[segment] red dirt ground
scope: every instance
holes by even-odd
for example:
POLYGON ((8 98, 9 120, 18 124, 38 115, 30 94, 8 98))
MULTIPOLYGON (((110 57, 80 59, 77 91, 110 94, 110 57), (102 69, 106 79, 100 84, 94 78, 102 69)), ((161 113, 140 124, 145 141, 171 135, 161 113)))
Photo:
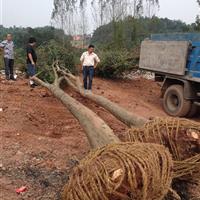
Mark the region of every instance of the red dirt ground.
MULTIPOLYGON (((0 113, 0 195, 0 199, 5 200, 39 200, 60 199, 60 192, 65 182, 67 182, 69 172, 89 150, 89 146, 83 131, 78 122, 64 106, 47 91, 40 87, 33 89, 29 89, 26 79, 21 79, 16 82, 9 82, 0 78, 0 108, 4 108, 0 113), (17 195, 14 190, 22 186, 27 186, 27 191, 23 194, 17 195)), ((114 81, 105 80, 96 78, 94 82, 94 92, 100 94, 121 105, 134 113, 147 118, 157 116, 166 116, 161 106, 160 93, 160 86, 156 83, 150 80, 141 79, 137 80, 129 81, 118 80, 114 81)), ((84 99, 77 94, 66 88, 66 90, 69 94, 89 107, 105 120, 119 137, 123 137, 127 127, 106 111, 88 100, 84 99)))

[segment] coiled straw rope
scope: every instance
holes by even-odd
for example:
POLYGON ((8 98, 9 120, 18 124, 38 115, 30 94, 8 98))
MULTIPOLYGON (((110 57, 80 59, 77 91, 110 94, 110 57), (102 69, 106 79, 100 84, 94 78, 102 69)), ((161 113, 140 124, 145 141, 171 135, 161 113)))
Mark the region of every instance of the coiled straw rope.
POLYGON ((143 128, 134 128, 130 129, 125 140, 129 142, 135 142, 154 143, 161 144, 167 147, 173 156, 174 160, 182 160, 187 159, 200 153, 200 123, 184 119, 174 118, 159 118, 151 121, 145 124, 143 128))
POLYGON ((186 175, 192 176, 193 179, 200 179, 200 154, 197 154, 197 155, 185 160, 181 161, 174 161, 174 165, 173 170, 174 174, 173 175, 174 178, 182 178, 186 175))
POLYGON ((134 128, 130 129, 125 140, 127 142, 135 142, 150 143, 154 143, 161 144, 168 148, 173 157, 174 162, 173 173, 173 178, 178 178, 184 180, 190 180, 188 179, 195 180, 200 179, 200 123, 184 119, 174 118, 159 118, 151 121, 145 124, 143 128, 134 128))
POLYGON ((170 188, 172 180, 172 159, 170 154, 164 146, 153 144, 131 143, 120 143, 118 144, 112 144, 97 150, 91 153, 75 168, 67 185, 65 186, 63 194, 63 200, 120 200, 124 199, 145 200, 161 200, 168 192, 170 188))

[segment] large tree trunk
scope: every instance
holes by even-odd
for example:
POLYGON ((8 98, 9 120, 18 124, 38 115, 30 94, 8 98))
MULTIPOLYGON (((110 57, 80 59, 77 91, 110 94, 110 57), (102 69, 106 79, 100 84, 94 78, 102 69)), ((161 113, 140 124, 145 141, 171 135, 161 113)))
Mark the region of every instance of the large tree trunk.
POLYGON ((79 78, 74 76, 70 73, 68 73, 61 71, 65 76, 66 74, 65 78, 68 83, 73 89, 84 97, 85 97, 93 101, 104 108, 112 114, 118 119, 125 124, 130 127, 134 126, 135 127, 140 127, 144 125, 148 120, 142 117, 137 116, 130 112, 125 109, 117 104, 102 96, 94 94, 95 93, 88 93, 84 92, 84 90, 81 85, 79 78))
POLYGON ((63 103, 79 122, 82 127, 84 130, 88 138, 91 148, 96 148, 104 146, 111 143, 116 143, 120 142, 119 138, 114 134, 112 129, 100 118, 93 112, 89 109, 71 97, 66 93, 59 87, 60 85, 61 79, 57 81, 54 82, 54 84, 49 84, 42 81, 36 77, 31 78, 39 84, 44 87, 51 91, 53 95, 57 98, 63 103))
MULTIPOLYGON (((60 84, 64 77, 59 78, 55 71, 55 80, 53 84, 46 83, 42 81, 36 77, 32 77, 34 81, 51 91, 53 95, 61 101, 75 117, 77 119, 84 130, 88 138, 90 144, 92 148, 96 148, 105 146, 109 144, 120 143, 119 138, 115 136, 113 132, 107 124, 93 112, 89 109, 81 104, 71 97, 60 88, 60 84)), ((124 164, 125 159, 128 159, 128 163, 131 164, 130 160, 130 155, 126 154, 120 154, 120 159, 123 159, 119 163, 124 164)), ((68 82, 76 91, 78 87, 75 86, 73 82, 66 78, 68 82)), ((117 167, 113 167, 114 171, 114 174, 119 171, 118 166, 120 164, 117 164, 117 167)), ((80 182, 79 172, 78 179, 79 183, 83 183, 85 189, 85 183, 83 178, 80 182)), ((187 174, 191 170, 189 166, 184 173, 187 174)), ((142 153, 136 160, 144 162, 143 160, 137 159, 144 155, 142 153)), ((158 162, 152 164, 159 167, 160 161, 158 162)), ((108 163, 111 167, 113 166, 108 157, 108 163)), ((100 165, 98 165, 103 173, 105 170, 102 171, 102 161, 100 165)), ((129 151, 133 153, 133 158, 135 158, 135 151, 129 151)), ((129 175, 129 169, 127 167, 128 165, 124 165, 127 166, 123 169, 127 169, 129 175)), ((88 93, 87 96, 96 97, 88 93)), ((132 143, 128 143, 124 144, 132 146, 132 143)), ((89 180, 93 184, 93 177, 89 180)), ((176 171, 177 175, 182 171, 176 171)), ((83 96, 83 90, 78 89, 80 90, 83 96)), ((145 144, 138 144, 143 145, 145 150, 145 144)), ((116 150, 118 153, 118 149, 116 145, 116 150)), ((98 185, 99 181, 94 183, 98 185)), ((102 176, 102 180, 106 176, 102 176)), ((95 159, 96 154, 93 154, 95 159)), ((170 169, 170 173, 171 171, 170 167, 166 170, 170 169)), ((125 185, 127 182, 125 178, 125 185)), ((103 166, 104 170, 106 168, 103 166)), ((90 168, 91 170, 94 168, 90 168)), ((184 160, 183 163, 184 165, 184 160)), ((123 176, 126 177, 128 176, 123 176)), ((72 179, 73 180, 74 176, 72 179)), ((176 163, 175 164, 176 167, 176 163)))

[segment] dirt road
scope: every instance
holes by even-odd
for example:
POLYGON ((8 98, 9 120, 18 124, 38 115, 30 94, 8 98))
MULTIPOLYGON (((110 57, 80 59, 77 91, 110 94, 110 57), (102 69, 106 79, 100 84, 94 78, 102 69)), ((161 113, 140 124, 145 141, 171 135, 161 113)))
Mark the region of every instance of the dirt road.
MULTIPOLYGON (((77 121, 61 103, 52 96, 49 92, 42 88, 30 89, 27 84, 27 80, 22 79, 15 82, 7 82, 1 78, 0 81, 0 108, 4 109, 0 113, 0 178, 0 199, 5 200, 29 200, 39 200, 60 199, 60 192, 64 183, 67 182, 68 175, 72 168, 90 149, 83 131, 77 121), (28 190, 24 193, 17 196, 15 189, 25 185, 28 190)), ((123 106, 134 113, 147 118, 155 116, 166 116, 162 109, 161 102, 159 98, 160 92, 160 88, 158 84, 152 81, 143 79, 131 81, 111 81, 99 79, 95 79, 94 86, 94 92, 102 95, 123 106)), ((102 108, 89 101, 84 99, 66 87, 66 92, 89 107, 97 113, 107 122, 118 136, 122 139, 127 127, 116 119, 102 108)))

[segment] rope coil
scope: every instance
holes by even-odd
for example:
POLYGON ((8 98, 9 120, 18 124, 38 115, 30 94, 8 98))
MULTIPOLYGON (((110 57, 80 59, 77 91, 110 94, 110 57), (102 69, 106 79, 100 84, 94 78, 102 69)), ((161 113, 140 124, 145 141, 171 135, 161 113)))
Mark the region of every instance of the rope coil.
POLYGON ((154 143, 161 144, 167 147, 172 155, 174 160, 182 160, 187 159, 200 153, 200 123, 184 119, 174 118, 157 118, 147 123, 141 128, 133 128, 129 130, 127 136, 125 140, 131 142, 154 143))
POLYGON ((129 143, 120 143, 118 144, 112 144, 91 153, 81 162, 79 166, 75 168, 67 185, 65 186, 63 194, 63 200, 119 200, 123 199, 146 200, 162 200, 169 190, 172 180, 172 159, 170 153, 163 146, 155 144, 129 143))

